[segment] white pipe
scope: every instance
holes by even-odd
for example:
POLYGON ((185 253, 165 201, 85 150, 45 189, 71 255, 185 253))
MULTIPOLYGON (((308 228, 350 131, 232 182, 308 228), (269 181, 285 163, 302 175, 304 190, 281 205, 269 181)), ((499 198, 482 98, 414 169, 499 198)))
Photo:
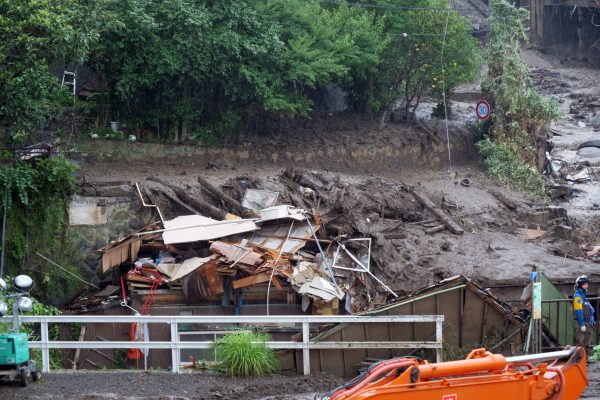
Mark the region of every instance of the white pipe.
POLYGON ((510 357, 506 358, 507 363, 517 363, 536 362, 540 362, 570 357, 576 350, 576 347, 573 347, 568 350, 558 351, 543 353, 526 355, 510 357))

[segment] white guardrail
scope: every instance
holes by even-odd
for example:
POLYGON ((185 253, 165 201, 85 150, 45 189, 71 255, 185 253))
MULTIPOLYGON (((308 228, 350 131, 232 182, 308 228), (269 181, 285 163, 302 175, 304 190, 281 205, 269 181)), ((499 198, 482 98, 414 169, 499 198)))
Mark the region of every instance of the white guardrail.
MULTIPOLYGON (((101 316, 88 316, 64 315, 62 316, 26 316, 20 318, 20 322, 40 324, 40 341, 29 341, 30 348, 42 350, 42 372, 50 372, 49 349, 128 349, 132 348, 147 349, 171 349, 172 372, 179 373, 180 349, 207 349, 211 347, 211 341, 180 341, 178 324, 212 324, 233 325, 244 324, 251 325, 255 324, 269 326, 302 324, 302 341, 272 341, 267 343, 268 347, 275 349, 302 349, 303 371, 305 375, 310 375, 310 349, 352 349, 425 348, 436 349, 436 362, 442 362, 442 327, 444 315, 405 315, 383 316, 289 316, 285 315, 269 316, 101 316), (351 324, 354 323, 435 323, 435 341, 353 341, 327 341, 315 342, 310 339, 310 324, 351 324), (102 324, 129 324, 133 323, 170 324, 170 341, 55 341, 49 339, 48 330, 49 324, 62 324, 65 323, 102 324)), ((10 318, 0 318, 0 322, 11 322, 10 318)))

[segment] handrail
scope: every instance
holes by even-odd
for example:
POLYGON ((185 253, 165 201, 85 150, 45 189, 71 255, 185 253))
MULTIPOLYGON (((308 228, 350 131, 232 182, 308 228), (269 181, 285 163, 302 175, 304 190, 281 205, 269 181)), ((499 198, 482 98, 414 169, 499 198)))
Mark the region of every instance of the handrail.
MULTIPOLYGON (((302 341, 272 341, 267 343, 268 347, 275 349, 301 349, 303 353, 303 371, 305 375, 310 375, 310 350, 325 349, 416 348, 430 348, 436 350, 436 361, 441 363, 443 339, 442 325, 444 320, 444 315, 400 315, 378 316, 306 316, 302 315, 292 316, 287 315, 267 316, 156 316, 62 315, 58 316, 27 316, 20 318, 21 323, 40 323, 40 341, 29 341, 30 348, 42 349, 42 372, 50 372, 49 349, 93 349, 97 348, 112 349, 122 348, 159 349, 171 349, 172 372, 179 373, 180 349, 206 349, 211 347, 212 341, 180 341, 178 324, 188 323, 203 324, 270 324, 277 325, 302 324, 302 341), (334 342, 330 341, 322 342, 310 341, 310 323, 315 324, 364 323, 435 323, 435 341, 370 341, 354 342, 350 341, 334 342), (171 341, 146 341, 142 342, 120 341, 49 341, 48 325, 59 323, 124 324, 136 323, 159 324, 170 324, 171 341)), ((0 322, 11 322, 10 318, 0 318, 0 322)))

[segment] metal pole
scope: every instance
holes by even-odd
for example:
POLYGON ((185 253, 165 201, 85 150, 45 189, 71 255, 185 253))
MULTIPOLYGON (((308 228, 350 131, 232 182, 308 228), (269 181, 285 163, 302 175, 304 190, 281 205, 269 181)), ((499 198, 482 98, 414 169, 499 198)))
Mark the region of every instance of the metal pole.
POLYGON ((0 261, 0 278, 3 278, 5 247, 5 243, 6 223, 7 213, 8 193, 8 189, 6 189, 4 201, 3 217, 2 226, 1 250, 0 261))
POLYGON ((48 323, 44 317, 40 324, 41 335, 42 349, 42 372, 46 373, 50 372, 50 363, 49 348, 49 344, 48 323))
POLYGON ((160 209, 157 205, 146 204, 143 197, 138 184, 139 183, 135 182, 135 186, 137 190, 139 197, 143 206, 146 207, 151 207, 156 208, 162 223, 164 224, 165 220, 164 219, 162 213, 160 209))
POLYGON ((440 320, 436 320, 436 341, 441 347, 436 349, 436 362, 440 364, 443 360, 443 323, 442 325, 443 319, 438 319, 440 320))
POLYGON ((302 323, 302 332, 303 350, 302 354, 303 360, 303 375, 310 375, 310 349, 308 348, 310 331, 309 333, 309 323, 305 319, 302 323))
POLYGON ((530 317, 530 321, 527 336, 524 350, 525 354, 528 354, 529 352, 530 339, 532 335, 533 323, 533 317, 530 317))
POLYGON ((368 274, 396 298, 400 297, 391 289, 384 283, 372 273, 352 254, 351 254, 343 244, 339 244, 342 248, 355 263, 356 263, 368 274))
POLYGON ((317 245, 319 251, 322 257, 327 269, 333 285, 338 295, 342 295, 341 294, 339 287, 336 281, 334 276, 333 271, 322 248, 311 223, 307 216, 306 220, 312 235, 314 238, 317 245))
POLYGON ((13 326, 13 331, 17 332, 18 334, 19 330, 18 309, 20 296, 16 296, 14 297, 13 298, 13 320, 12 318, 13 326))
POLYGON ((174 318, 170 323, 171 341, 171 348, 172 368, 172 372, 179 373, 179 348, 177 344, 179 340, 177 322, 174 318))
POLYGON ((517 363, 536 362, 540 362, 569 357, 575 352, 576 348, 572 347, 570 350, 558 351, 539 354, 524 355, 522 356, 507 357, 506 360, 509 363, 517 363))

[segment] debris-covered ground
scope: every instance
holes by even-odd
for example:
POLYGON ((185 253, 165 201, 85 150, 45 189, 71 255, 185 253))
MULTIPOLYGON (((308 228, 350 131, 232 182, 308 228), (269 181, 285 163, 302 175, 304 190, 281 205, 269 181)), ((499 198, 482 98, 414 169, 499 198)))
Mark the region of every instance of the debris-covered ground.
MULTIPOLYGON (((138 372, 108 371, 102 372, 53 373, 45 375, 42 380, 25 388, 16 385, 0 383, 0 398, 19 400, 76 400, 212 400, 313 400, 316 394, 321 395, 344 381, 339 378, 328 376, 277 376, 265 378, 235 379, 210 376, 198 373, 176 375, 159 372, 138 373, 138 372)), ((580 397, 591 400, 600 400, 600 392, 595 384, 600 377, 600 365, 594 363, 588 365, 588 379, 591 384, 580 397)))
MULTIPOLYGON (((212 165, 196 165, 192 160, 160 165, 148 163, 99 163, 83 166, 88 185, 107 185, 119 181, 139 182, 145 198, 159 204, 168 219, 196 212, 221 221, 229 213, 251 218, 206 189, 207 184, 241 204, 247 190, 267 190, 278 194, 277 204, 289 204, 306 211, 315 224, 314 216, 318 216, 318 236, 329 257, 333 257, 340 244, 351 238, 371 238, 371 262, 374 274, 398 294, 408 293, 459 273, 489 287, 518 287, 526 285, 529 265, 537 264, 554 283, 569 286, 574 278, 583 273, 598 281, 600 277, 596 272, 600 253, 600 242, 597 236, 600 224, 599 186, 596 182, 600 160, 594 152, 600 150, 594 142, 597 136, 600 88, 594 84, 596 71, 576 66, 565 66, 554 58, 543 57, 529 49, 522 53, 532 67, 531 80, 544 94, 557 96, 566 117, 553 128, 553 160, 560 160, 561 169, 547 178, 552 202, 550 206, 543 206, 515 192, 504 189, 484 176, 478 166, 453 168, 451 174, 443 171, 384 171, 379 174, 352 175, 324 170, 232 167, 219 169, 212 165), (438 211, 459 225, 464 233, 458 234, 437 215, 438 211), (439 209, 434 212, 415 196, 412 187, 439 209)), ((456 101, 450 128, 474 121, 472 103, 456 101)), ((186 246, 185 257, 219 256, 230 267, 236 259, 230 254, 227 262, 215 248, 186 246)), ((318 252, 313 240, 302 240, 304 261, 319 265, 318 252)), ((276 280, 290 281, 298 260, 294 260, 284 272, 277 271, 276 280)), ((273 270, 259 263, 244 273, 259 275, 273 270)), ((348 247, 352 254, 360 259, 365 248, 356 243, 348 247)), ((384 294, 391 294, 374 280, 368 279, 370 288, 384 294)), ((356 264, 341 251, 342 266, 357 268, 356 264)), ((245 263, 238 263, 228 273, 233 277, 245 263)), ((278 253, 271 251, 263 261, 275 261, 278 253)), ((239 247, 243 237, 228 240, 239 247)), ((363 303, 353 311, 372 306, 363 303)), ((286 263, 292 257, 291 253, 281 260, 286 263)), ((302 137, 293 135, 295 142, 302 142, 302 137)), ((218 273, 226 275, 222 264, 218 273)))
POLYGON ((321 375, 307 377, 295 375, 280 375, 269 377, 245 379, 237 378, 225 378, 204 373, 173 374, 165 372, 148 372, 106 371, 100 372, 55 373, 44 375, 40 381, 23 388, 16 384, 0 383, 0 398, 19 400, 52 400, 56 399, 67 400, 139 400, 143 399, 154 400, 233 400, 302 399, 313 398, 315 393, 322 393, 331 390, 342 382, 341 378, 321 375))
MULTIPOLYGON (((396 292, 403 293, 413 291, 453 275, 462 274, 488 286, 522 286, 526 283, 530 263, 538 264, 555 283, 569 283, 581 272, 593 276, 598 266, 583 253, 572 230, 568 214, 561 207, 543 207, 516 193, 501 188, 476 169, 463 169, 451 176, 444 172, 428 171, 424 173, 409 172, 398 175, 362 176, 338 174, 322 171, 295 171, 305 177, 318 176, 325 182, 306 191, 307 183, 301 184, 286 176, 290 171, 273 170, 247 171, 242 177, 235 171, 214 171, 209 174, 202 167, 186 165, 162 169, 161 179, 195 197, 204 198, 195 177, 203 176, 238 200, 244 195, 243 184, 280 193, 280 203, 317 211, 321 218, 326 239, 341 242, 349 238, 373 238, 371 259, 376 275, 396 292), (435 215, 409 192, 414 187, 434 203, 444 214, 461 225, 464 234, 455 234, 435 215), (466 178, 469 184, 460 184, 466 178)), ((154 171, 137 170, 134 174, 130 164, 128 177, 141 183, 149 193, 162 193, 168 195, 154 197, 170 219, 176 215, 189 214, 189 210, 181 209, 167 198, 175 196, 168 187, 147 179, 154 171)), ((88 180, 97 182, 109 179, 113 166, 95 165, 87 174, 88 180)), ((329 254, 338 247, 334 243, 329 254)))
MULTIPOLYGON (((189 303, 220 297, 224 280, 232 279, 237 288, 269 284, 322 300, 343 299, 326 285, 331 275, 316 243, 321 244, 330 265, 342 267, 334 271, 336 285, 352 295, 350 302, 339 304, 349 312, 363 311, 390 300, 391 291, 401 296, 460 273, 487 287, 518 289, 527 283, 531 263, 539 266, 552 282, 569 290, 576 275, 587 274, 594 285, 599 283, 600 227, 599 183, 600 146, 597 142, 600 110, 600 88, 596 84, 597 72, 548 60, 531 51, 523 52, 534 69, 530 77, 544 93, 557 96, 566 117, 553 127, 553 146, 547 180, 550 188, 551 205, 542 205, 485 177, 479 166, 452 168, 452 172, 428 170, 384 171, 378 174, 355 174, 306 168, 218 168, 212 165, 196 165, 193 161, 156 165, 149 163, 99 163, 83 165, 88 191, 101 186, 106 191, 115 185, 125 189, 133 200, 139 197, 131 183, 138 181, 143 198, 159 206, 169 224, 147 225, 138 258, 112 259, 102 266, 104 275, 117 267, 124 271, 130 288, 146 290, 155 284, 154 268, 169 280, 158 283, 163 287, 183 293, 189 303), (210 221, 179 226, 177 220, 197 213, 216 220, 236 221, 232 214, 247 219, 259 217, 256 228, 241 227, 244 222, 227 223, 242 229, 234 235, 203 237, 202 241, 177 238, 177 230, 209 225, 210 221), (208 285, 191 285, 182 277, 174 278, 172 265, 197 267, 211 264, 197 281, 208 285), (260 214, 262 209, 278 205, 292 205, 283 217, 270 218, 260 214), (292 217, 298 209, 314 224, 316 234, 306 229, 304 220, 292 217), (373 275, 348 271, 368 265, 373 275), (370 261, 368 245, 347 240, 370 238, 370 261), (262 197, 252 197, 247 194, 268 193, 262 197), (289 239, 291 249, 282 251, 289 239), (218 283, 208 279, 219 275, 218 283), (164 251, 152 254, 151 249, 164 251)), ((294 377, 290 395, 268 388, 280 378, 252 382, 262 388, 244 391, 243 384, 222 385, 215 381, 216 392, 197 397, 189 391, 176 398, 237 398, 237 390, 248 399, 303 398, 331 385, 320 378, 313 381, 294 377)), ((472 103, 455 103, 454 124, 472 121, 472 103)), ((585 392, 586 398, 600 398, 594 385, 585 392)), ((590 364, 590 383, 598 376, 597 365, 590 364)), ((514 300, 516 291, 507 291, 503 300, 514 300)), ((105 254, 121 243, 112 243, 102 250, 105 254)), ((145 374, 132 375, 147 385, 145 374)), ((158 221, 157 214, 149 214, 148 223, 158 221)), ((118 282, 112 282, 116 286, 110 296, 117 297, 118 282)), ((213 377, 203 377, 211 388, 213 377)), ((55 379, 71 379, 58 374, 55 379)), ((191 234, 206 234, 192 229, 191 234)))

